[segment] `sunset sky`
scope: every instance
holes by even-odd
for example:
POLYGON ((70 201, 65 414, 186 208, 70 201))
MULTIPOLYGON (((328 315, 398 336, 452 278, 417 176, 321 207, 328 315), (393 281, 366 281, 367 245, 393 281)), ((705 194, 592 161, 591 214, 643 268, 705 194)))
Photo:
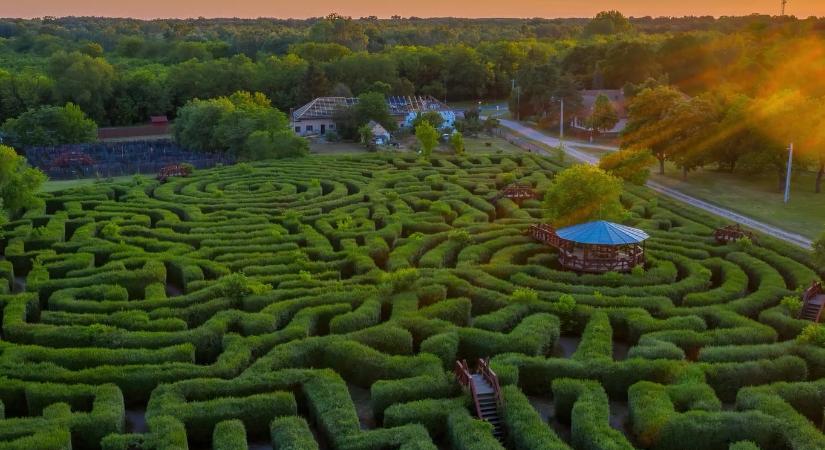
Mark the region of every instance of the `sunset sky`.
MULTIPOLYGON (((334 12, 355 17, 370 16, 388 17, 392 15, 427 17, 589 17, 602 10, 617 9, 629 16, 744 15, 754 13, 779 14, 781 0, 591 0, 587 2, 579 0, 513 0, 509 1, 467 0, 426 0, 404 1, 372 0, 313 0, 305 2, 290 0, 55 0, 18 1, 3 0, 0 4, 0 17, 84 16, 88 15, 149 18, 168 17, 260 17, 302 18, 322 16, 334 12)), ((789 0, 787 12, 798 17, 825 16, 825 0, 789 0)))

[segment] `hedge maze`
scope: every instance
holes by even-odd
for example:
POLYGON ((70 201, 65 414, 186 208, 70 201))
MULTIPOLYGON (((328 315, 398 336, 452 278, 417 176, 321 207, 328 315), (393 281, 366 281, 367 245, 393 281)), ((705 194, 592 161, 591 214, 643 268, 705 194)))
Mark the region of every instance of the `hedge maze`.
POLYGON ((364 155, 308 158, 204 170, 166 182, 102 183, 48 196, 42 209, 32 210, 3 229, 0 271, 0 449, 334 449, 338 450, 533 449, 824 449, 823 412, 825 405, 825 350, 794 340, 808 322, 797 320, 781 302, 821 276, 805 252, 761 236, 758 244, 717 244, 712 233, 721 222, 637 187, 624 192, 623 201, 632 214, 628 222, 649 232, 647 268, 627 274, 579 275, 557 269, 554 251, 523 234, 530 224, 541 222, 541 202, 496 199, 499 189, 517 180, 541 191, 559 168, 553 161, 531 154, 441 157, 425 164, 405 155, 364 155), (469 396, 459 388, 451 372, 455 360, 488 357, 503 386, 505 440, 494 439, 491 424, 473 418, 469 396))

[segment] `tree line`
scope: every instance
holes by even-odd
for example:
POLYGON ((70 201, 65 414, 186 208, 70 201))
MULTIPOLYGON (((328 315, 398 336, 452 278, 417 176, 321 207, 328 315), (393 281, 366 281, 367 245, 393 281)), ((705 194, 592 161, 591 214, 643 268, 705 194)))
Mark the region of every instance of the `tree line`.
POLYGON ((796 145, 791 162, 795 170, 812 170, 816 172, 813 190, 820 194, 825 176, 825 130, 821 127, 825 120, 825 98, 808 95, 797 88, 790 87, 751 96, 723 88, 690 97, 671 86, 662 85, 643 90, 630 101, 629 108, 629 120, 621 140, 623 148, 630 149, 648 149, 658 161, 660 173, 664 173, 666 161, 670 161, 687 177, 690 172, 708 166, 714 166, 723 171, 757 174, 775 174, 778 190, 783 188, 786 180, 790 144, 796 145))
POLYGON ((237 91, 262 92, 283 112, 323 95, 357 96, 365 92, 381 92, 388 95, 429 95, 450 101, 511 97, 515 85, 520 101, 517 106, 521 116, 553 117, 553 98, 565 97, 576 107, 576 89, 624 88, 637 91, 650 80, 670 84, 694 96, 722 83, 735 83, 744 93, 752 92, 779 62, 777 52, 808 37, 821 41, 825 22, 815 19, 772 18, 761 16, 738 18, 628 19, 615 12, 605 12, 592 19, 547 20, 389 19, 352 19, 336 15, 304 21, 258 20, 171 20, 141 21, 129 19, 77 18, 0 21, 0 123, 39 106, 75 103, 100 126, 140 124, 153 114, 173 115, 191 99, 228 96, 237 91))

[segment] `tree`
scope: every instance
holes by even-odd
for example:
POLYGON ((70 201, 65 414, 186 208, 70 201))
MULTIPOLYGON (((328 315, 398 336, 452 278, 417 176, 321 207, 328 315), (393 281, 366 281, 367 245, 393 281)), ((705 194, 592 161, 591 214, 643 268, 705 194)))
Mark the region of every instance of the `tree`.
POLYGON ((825 266, 825 232, 823 232, 818 240, 814 242, 813 249, 813 254, 814 260, 817 265, 821 267, 825 266))
POLYGON ((648 149, 635 149, 631 148, 608 154, 601 159, 599 163, 599 167, 608 173, 628 182, 638 185, 644 185, 647 181, 650 175, 650 166, 656 163, 656 159, 648 149))
POLYGON ((78 105, 95 120, 101 122, 105 121, 106 117, 105 103, 113 91, 115 75, 114 69, 103 57, 94 57, 78 52, 68 53, 61 51, 51 56, 48 62, 48 72, 55 81, 54 89, 58 102, 71 102, 78 105))
POLYGON ((270 159, 278 159, 300 157, 305 156, 309 154, 309 145, 307 140, 295 135, 291 130, 284 129, 280 130, 261 130, 253 132, 246 140, 242 148, 237 154, 239 160, 246 161, 254 161, 270 159))
POLYGON ((603 132, 613 129, 619 120, 618 114, 614 106, 608 97, 601 93, 596 99, 591 113, 587 121, 589 127, 599 132, 603 132))
POLYGON ((313 62, 309 64, 303 80, 303 91, 302 95, 304 100, 308 101, 320 97, 328 95, 331 89, 330 83, 323 69, 317 64, 313 62))
POLYGON ((428 122, 423 122, 415 128, 415 134, 418 141, 422 148, 421 152, 423 157, 428 159, 431 157, 433 149, 437 146, 439 135, 437 130, 428 122))
POLYGON ((353 51, 361 51, 366 50, 370 38, 366 35, 362 26, 351 18, 332 13, 325 18, 314 25, 309 32, 310 41, 326 43, 333 43, 341 45, 353 51))
POLYGON ((618 34, 631 32, 633 28, 628 19, 620 12, 615 10, 603 11, 597 14, 585 27, 583 32, 585 36, 608 35, 618 34))
POLYGON ((413 127, 417 127, 420 123, 426 122, 433 126, 434 128, 439 129, 441 128, 444 122, 444 118, 439 112, 435 111, 427 111, 422 113, 418 113, 412 123, 413 127))
POLYGON ((28 110, 52 103, 54 83, 50 78, 42 74, 29 70, 13 73, 0 69, 0 123, 10 118, 16 117, 28 110))
POLYGON ((740 160, 745 155, 764 144, 764 139, 759 130, 753 128, 750 122, 751 111, 753 100, 742 94, 732 94, 722 93, 717 101, 720 102, 721 116, 719 120, 714 126, 713 134, 719 137, 710 151, 711 161, 723 169, 731 173, 735 171, 740 160))
POLYGON ((666 143, 668 158, 674 162, 682 171, 684 176, 689 172, 710 162, 713 158, 711 154, 717 145, 725 140, 726 130, 716 130, 720 117, 719 107, 710 96, 703 95, 679 102, 668 112, 662 124, 669 132, 669 142, 666 143))
POLYGON ((630 83, 641 83, 650 78, 657 78, 662 71, 655 54, 653 44, 644 42, 638 42, 622 40, 611 45, 607 50, 603 59, 596 64, 597 73, 602 77, 601 83, 607 88, 619 89, 630 83))
MULTIPOLYGON (((745 169, 757 172, 774 172, 776 176, 778 190, 784 189, 787 174, 788 144, 792 142, 796 143, 798 148, 800 142, 807 143, 811 132, 822 125, 815 122, 809 122, 813 117, 807 107, 809 100, 801 91, 788 89, 758 98, 751 104, 751 108, 748 112, 751 131, 759 135, 762 143, 742 157, 740 165, 745 169)), ((793 164, 799 168, 804 168, 810 161, 808 151, 795 151, 793 164)))
POLYGON ((342 45, 334 43, 305 42, 290 46, 289 53, 294 54, 311 63, 325 63, 334 61, 352 53, 348 48, 342 45))
POLYGON ((305 139, 295 136, 290 128, 286 115, 271 106, 270 100, 264 95, 260 93, 237 92, 229 97, 222 97, 209 100, 193 100, 179 110, 174 130, 176 141, 182 146, 196 151, 219 152, 228 152, 243 160, 252 160, 296 156, 308 153, 308 145, 305 139))
POLYGON ((461 99, 475 99, 482 98, 485 94, 488 86, 491 82, 493 77, 491 68, 484 62, 478 52, 474 49, 465 45, 457 45, 442 49, 444 56, 444 83, 449 98, 461 99))
POLYGON ((27 111, 15 119, 10 119, 5 122, 0 129, 7 135, 8 143, 20 149, 33 146, 52 146, 92 142, 97 139, 97 125, 83 113, 77 105, 69 103, 63 107, 51 106, 46 106, 27 111))
POLYGON ((123 74, 114 83, 114 91, 107 107, 109 114, 109 119, 113 124, 122 125, 129 125, 137 123, 145 123, 152 115, 165 115, 172 111, 172 104, 166 81, 165 71, 146 68, 140 68, 123 74))
POLYGON ((397 125, 390 113, 386 98, 383 93, 373 92, 368 92, 359 95, 357 104, 354 106, 355 120, 358 127, 368 123, 374 121, 382 125, 387 131, 396 131, 397 125))
POLYGON ((463 155, 465 152, 465 145, 463 135, 460 131, 456 131, 451 134, 450 139, 450 145, 456 155, 463 155))
POLYGON ((360 126, 359 130, 360 141, 368 150, 372 150, 374 147, 374 137, 372 129, 368 124, 360 126))
POLYGON ((623 219, 626 213, 620 201, 620 197, 622 190, 622 180, 595 166, 589 165, 575 165, 556 175, 551 184, 545 198, 545 206, 547 215, 554 225, 559 227, 572 225, 595 220, 604 220, 619 221, 623 219))
POLYGON ((465 111, 463 119, 459 119, 455 121, 455 127, 458 131, 472 135, 477 135, 483 128, 483 124, 480 119, 479 109, 473 108, 465 111))
POLYGON ((668 154, 670 139, 674 132, 666 123, 666 118, 676 105, 684 100, 683 94, 672 88, 667 86, 661 86, 650 89, 645 89, 632 99, 628 107, 628 123, 622 135, 621 144, 622 148, 649 148, 654 155, 659 161, 660 173, 664 174, 664 164, 668 154))
MULTIPOLYGON (((9 215, 14 216, 24 209, 38 207, 43 201, 37 194, 47 177, 38 169, 28 166, 25 158, 17 154, 13 148, 6 146, 0 145, 0 211, 5 211, 9 215)), ((2 214, 4 218, 7 214, 2 214)))

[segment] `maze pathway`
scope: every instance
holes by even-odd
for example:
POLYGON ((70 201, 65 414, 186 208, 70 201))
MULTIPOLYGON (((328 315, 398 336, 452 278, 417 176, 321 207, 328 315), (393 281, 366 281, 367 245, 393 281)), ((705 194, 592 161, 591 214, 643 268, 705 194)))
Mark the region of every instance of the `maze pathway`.
POLYGON ((528 199, 518 205, 496 194, 515 181, 543 193, 560 167, 555 161, 533 154, 439 156, 425 163, 403 153, 316 157, 221 167, 159 182, 100 183, 46 196, 43 204, 3 227, 0 251, 0 449, 342 449, 729 449, 824 449, 825 350, 793 339, 808 325, 779 302, 822 276, 806 251, 766 237, 756 245, 715 243, 716 219, 643 188, 628 187, 622 198, 630 223, 650 233, 648 266, 628 274, 579 275, 559 269, 553 249, 530 239, 524 231, 543 220, 542 200, 528 199), (503 405, 496 410, 506 438, 499 442, 490 423, 478 420, 451 372, 455 360, 488 357, 503 387, 503 405))

